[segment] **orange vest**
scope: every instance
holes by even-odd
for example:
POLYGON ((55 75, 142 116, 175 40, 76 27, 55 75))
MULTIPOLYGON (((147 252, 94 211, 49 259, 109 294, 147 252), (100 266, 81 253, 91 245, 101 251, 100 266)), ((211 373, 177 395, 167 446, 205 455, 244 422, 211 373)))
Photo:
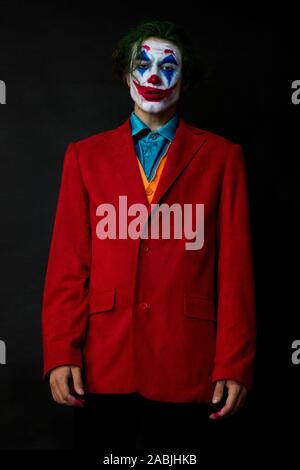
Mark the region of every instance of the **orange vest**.
POLYGON ((158 184, 161 175, 167 158, 167 154, 171 143, 171 141, 164 154, 161 158, 154 175, 152 179, 148 181, 144 171, 143 167, 138 158, 137 159, 144 186, 145 187, 147 198, 150 205, 158 184))

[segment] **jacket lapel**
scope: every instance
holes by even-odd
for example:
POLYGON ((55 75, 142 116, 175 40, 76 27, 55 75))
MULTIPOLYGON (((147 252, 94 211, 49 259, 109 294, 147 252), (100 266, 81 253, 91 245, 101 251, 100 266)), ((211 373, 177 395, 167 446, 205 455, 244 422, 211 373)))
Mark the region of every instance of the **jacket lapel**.
POLYGON ((141 203, 148 206, 148 202, 140 172, 131 131, 130 119, 129 118, 115 131, 114 138, 111 142, 110 160, 114 176, 115 177, 119 178, 120 182, 117 186, 119 191, 119 195, 126 195, 128 200, 128 205, 136 203, 141 203))
POLYGON ((174 139, 169 149, 167 159, 158 184, 152 200, 152 204, 158 204, 164 195, 175 182, 185 168, 195 156, 197 152, 207 140, 205 136, 205 131, 198 129, 197 133, 188 126, 183 119, 180 118, 174 139))

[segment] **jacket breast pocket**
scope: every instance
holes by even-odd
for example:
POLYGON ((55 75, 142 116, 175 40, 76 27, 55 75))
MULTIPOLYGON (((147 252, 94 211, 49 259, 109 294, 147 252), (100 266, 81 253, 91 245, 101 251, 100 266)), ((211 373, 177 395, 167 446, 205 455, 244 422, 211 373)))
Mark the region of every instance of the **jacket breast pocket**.
POLYGON ((107 312, 111 311, 115 309, 116 299, 116 288, 102 291, 95 291, 90 295, 89 306, 89 315, 97 314, 103 312, 107 312))
POLYGON ((216 320, 215 315, 215 304, 213 300, 205 298, 195 295, 184 294, 184 312, 185 316, 195 318, 214 321, 216 320))

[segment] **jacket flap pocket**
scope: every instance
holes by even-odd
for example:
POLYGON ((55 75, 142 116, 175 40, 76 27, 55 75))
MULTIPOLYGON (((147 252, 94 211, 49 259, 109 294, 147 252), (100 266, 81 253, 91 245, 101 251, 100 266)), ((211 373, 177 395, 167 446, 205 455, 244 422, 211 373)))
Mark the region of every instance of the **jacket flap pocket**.
POLYGON ((213 300, 204 298, 199 296, 184 294, 184 313, 186 316, 193 317, 215 321, 215 305, 213 300))
POLYGON ((102 291, 95 291, 91 294, 90 299, 90 303, 89 314, 92 314, 100 312, 112 310, 113 309, 115 305, 116 290, 114 287, 113 289, 102 291))

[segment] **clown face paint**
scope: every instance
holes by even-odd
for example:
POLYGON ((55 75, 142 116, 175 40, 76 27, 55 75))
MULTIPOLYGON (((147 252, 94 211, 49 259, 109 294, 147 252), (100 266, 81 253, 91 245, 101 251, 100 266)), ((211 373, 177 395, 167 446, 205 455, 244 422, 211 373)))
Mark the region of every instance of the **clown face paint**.
POLYGON ((133 100, 144 112, 153 113, 159 113, 165 110, 178 101, 180 93, 182 73, 182 58, 181 53, 177 46, 171 42, 153 38, 144 41, 138 55, 134 50, 132 61, 132 72, 129 76, 130 93, 133 100))

